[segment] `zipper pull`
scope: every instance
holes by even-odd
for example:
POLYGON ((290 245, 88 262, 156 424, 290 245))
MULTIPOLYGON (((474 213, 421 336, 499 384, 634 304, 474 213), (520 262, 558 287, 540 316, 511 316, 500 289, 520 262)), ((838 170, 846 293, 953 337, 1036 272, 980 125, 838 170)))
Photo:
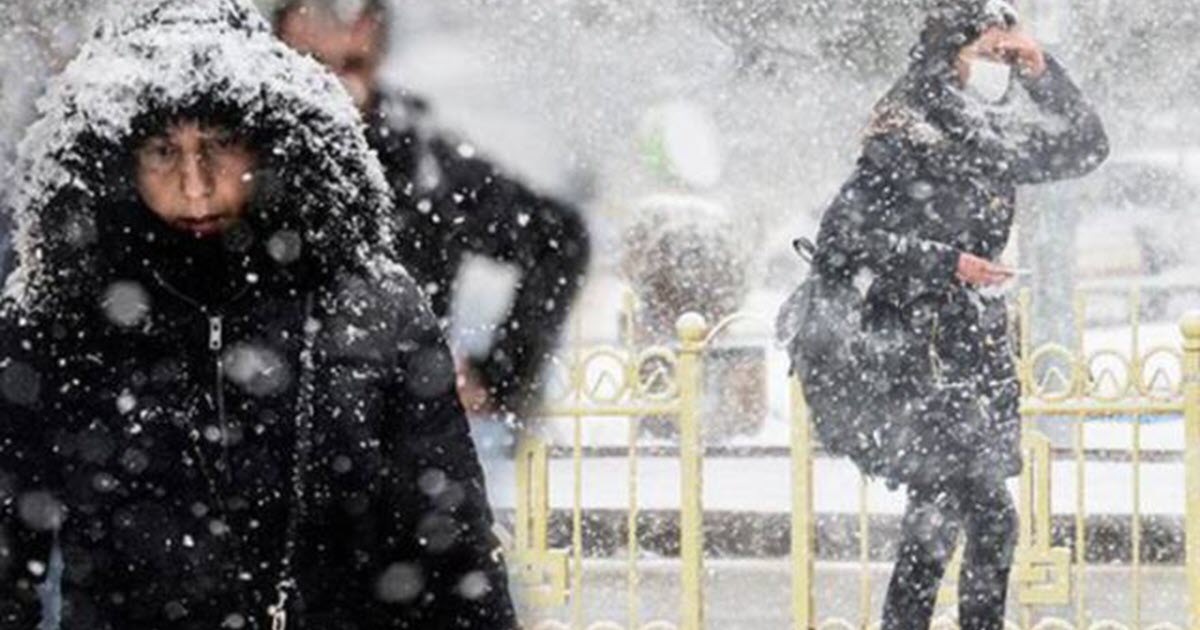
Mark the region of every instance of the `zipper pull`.
POLYGON ((214 316, 209 318, 209 348, 213 351, 218 351, 222 349, 223 345, 223 322, 221 316, 214 316))
POLYGON ((289 586, 290 580, 287 582, 279 584, 277 588, 278 598, 277 603, 268 607, 268 614, 271 619, 271 630, 286 630, 287 626, 287 609, 286 604, 288 597, 287 587, 289 586))

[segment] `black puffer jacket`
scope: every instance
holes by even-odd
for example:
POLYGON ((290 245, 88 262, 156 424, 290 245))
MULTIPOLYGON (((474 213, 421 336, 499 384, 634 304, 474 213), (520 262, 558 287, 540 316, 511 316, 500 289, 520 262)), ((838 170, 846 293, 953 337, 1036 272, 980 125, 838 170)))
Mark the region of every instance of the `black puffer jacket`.
POLYGON ((519 270, 518 284, 508 314, 497 330, 491 348, 470 360, 501 410, 520 415, 532 410, 542 390, 541 370, 558 341, 589 264, 591 248, 587 224, 577 209, 527 188, 475 153, 475 148, 440 133, 430 125, 427 103, 410 96, 394 98, 378 95, 367 116, 368 140, 377 151, 397 196, 397 211, 402 225, 398 256, 430 295, 436 315, 448 317, 455 280, 468 253, 511 264, 519 270))
POLYGON ((1005 302, 958 282, 955 271, 960 254, 968 253, 995 261, 1007 245, 1013 221, 1017 186, 1085 175, 1108 156, 1107 139, 1100 119, 1053 56, 1043 77, 1015 79, 1008 98, 999 105, 985 105, 958 87, 953 61, 959 50, 988 26, 1010 24, 1016 19, 1001 2, 948 2, 930 17, 907 73, 877 107, 855 173, 824 216, 818 237, 815 270, 822 282, 848 283, 863 268, 875 273, 862 314, 863 340, 853 351, 810 358, 808 394, 817 413, 842 414, 850 406, 872 416, 873 435, 862 436, 880 456, 872 471, 902 482, 928 483, 939 476, 962 474, 1015 474, 1019 472, 1019 389, 1014 369, 1005 302))
POLYGON ((0 342, 0 629, 30 630, 40 613, 33 588, 43 576, 51 530, 58 530, 65 558, 63 629, 270 628, 268 609, 285 592, 288 628, 512 628, 516 625, 479 466, 455 390, 452 360, 426 299, 402 268, 390 260, 390 192, 361 132, 352 104, 331 75, 277 43, 252 8, 239 0, 156 0, 136 3, 101 32, 56 83, 23 162, 17 217, 20 266, 10 283, 0 342), (131 138, 179 115, 233 125, 260 148, 257 197, 245 224, 217 243, 177 234, 154 218, 129 185, 131 138))

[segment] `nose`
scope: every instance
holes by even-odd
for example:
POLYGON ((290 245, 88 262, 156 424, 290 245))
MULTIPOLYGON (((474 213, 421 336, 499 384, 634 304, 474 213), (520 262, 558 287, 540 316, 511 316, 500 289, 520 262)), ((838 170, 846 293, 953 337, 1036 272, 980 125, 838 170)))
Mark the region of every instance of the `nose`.
POLYGON ((183 161, 181 177, 182 190, 184 197, 190 201, 195 201, 205 199, 212 193, 212 177, 208 165, 204 163, 202 155, 185 155, 183 161))

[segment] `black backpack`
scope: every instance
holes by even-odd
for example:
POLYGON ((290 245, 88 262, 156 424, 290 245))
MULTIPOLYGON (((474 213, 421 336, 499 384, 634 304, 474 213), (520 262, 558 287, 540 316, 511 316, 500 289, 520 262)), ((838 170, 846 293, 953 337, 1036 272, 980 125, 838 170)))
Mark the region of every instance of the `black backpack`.
MULTIPOLYGON (((871 345, 862 325, 864 298, 850 279, 826 277, 813 267, 809 275, 783 304, 776 319, 777 340, 787 349, 791 362, 791 373, 800 379, 817 435, 826 451, 834 455, 849 457, 865 474, 876 475, 883 472, 884 462, 879 431, 883 422, 877 400, 878 383, 874 382, 876 354, 867 351, 871 345)), ((797 251, 811 265, 816 247, 805 238, 793 243, 797 251)))

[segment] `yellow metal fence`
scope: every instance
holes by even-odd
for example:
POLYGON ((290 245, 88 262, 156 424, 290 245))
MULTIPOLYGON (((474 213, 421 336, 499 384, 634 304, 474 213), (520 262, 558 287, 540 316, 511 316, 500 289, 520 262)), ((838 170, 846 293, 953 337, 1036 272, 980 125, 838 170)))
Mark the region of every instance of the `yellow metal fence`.
MULTIPOLYGON (((1083 335, 1086 310, 1082 297, 1075 306, 1079 332, 1073 348, 1053 344, 1034 347, 1027 326, 1021 325, 1019 352, 1025 467, 1016 487, 1021 533, 1013 574, 1015 610, 1010 611, 1009 627, 1030 630, 1200 629, 1200 314, 1182 321, 1182 345, 1144 345, 1135 296, 1126 351, 1104 348, 1087 352, 1083 335), (1130 550, 1118 583, 1126 581, 1132 605, 1122 618, 1097 618, 1088 608, 1088 522, 1088 468, 1096 453, 1131 466, 1130 550), (1183 477, 1172 481, 1183 487, 1183 559, 1172 566, 1179 575, 1178 622, 1149 618, 1143 612, 1147 569, 1143 551, 1143 472, 1146 459, 1177 463, 1183 477), (1148 452, 1141 444, 1147 422, 1181 416, 1184 442, 1175 450, 1148 452), (1087 443, 1088 427, 1117 422, 1131 427, 1128 449, 1091 449, 1087 443), (1055 505, 1053 482, 1070 478, 1074 505, 1055 505)), ((551 446, 534 431, 521 439, 516 458, 517 499, 511 565, 528 627, 534 630, 700 630, 706 627, 705 507, 703 503, 705 448, 703 417, 705 361, 731 321, 710 328, 702 318, 691 313, 679 319, 677 343, 657 348, 577 347, 566 357, 545 416, 569 423, 571 478, 568 545, 555 549, 551 540, 551 446), (626 464, 623 557, 608 559, 625 583, 624 598, 587 603, 585 586, 590 562, 585 520, 586 423, 626 421, 629 435, 622 453, 626 464), (675 447, 670 452, 678 467, 677 555, 662 560, 670 576, 653 594, 644 588, 645 560, 640 546, 641 509, 639 500, 640 424, 647 418, 673 419, 675 447), (678 597, 673 619, 641 619, 645 597, 678 597)), ((789 442, 790 506, 779 506, 789 516, 791 553, 785 561, 790 587, 790 629, 874 629, 880 603, 871 594, 881 560, 872 556, 872 515, 868 479, 859 481, 857 618, 833 617, 816 601, 817 569, 814 459, 818 451, 799 384, 792 382, 789 394, 789 442)), ((954 601, 953 562, 940 601, 954 601)), ((1019 321, 1027 321, 1028 295, 1021 295, 1019 321)), ((952 617, 937 618, 934 628, 955 628, 952 617)))

